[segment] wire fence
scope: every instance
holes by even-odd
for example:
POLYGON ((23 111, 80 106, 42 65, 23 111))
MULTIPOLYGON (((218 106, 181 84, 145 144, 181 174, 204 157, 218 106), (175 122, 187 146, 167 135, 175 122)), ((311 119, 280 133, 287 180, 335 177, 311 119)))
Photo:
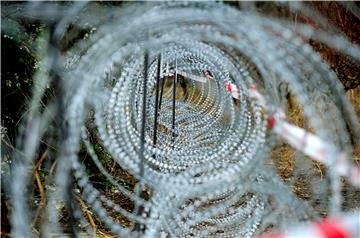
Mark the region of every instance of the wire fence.
POLYGON ((284 237, 305 233, 302 228, 303 223, 327 218, 305 232, 321 237, 357 237, 359 233, 359 206, 360 169, 353 159, 355 150, 359 145, 359 122, 346 96, 342 85, 327 63, 309 46, 308 39, 314 39, 350 57, 358 63, 360 59, 360 48, 341 35, 321 27, 327 24, 321 16, 315 16, 305 3, 288 4, 289 11, 311 17, 317 26, 297 22, 296 27, 290 21, 262 15, 246 4, 239 9, 221 3, 203 2, 124 3, 117 7, 99 6, 95 3, 78 2, 66 4, 34 3, 16 4, 2 7, 2 16, 12 19, 36 20, 46 25, 46 32, 41 37, 39 51, 40 68, 34 77, 33 93, 24 125, 17 142, 18 152, 13 152, 12 178, 9 185, 13 210, 11 218, 13 237, 28 237, 37 236, 34 229, 45 237, 70 233, 73 237, 101 235, 98 227, 117 237, 249 237, 266 235, 275 231, 286 231, 284 237), (42 148, 40 141, 50 139, 56 144, 55 163, 48 166, 42 179, 46 187, 40 190, 40 199, 36 199, 31 191, 32 172, 39 161, 37 157, 42 148), (73 30, 88 32, 70 47, 63 48, 64 38, 70 39, 73 30), (54 97, 44 105, 42 100, 49 84, 54 87, 54 97), (107 190, 97 184, 101 180, 107 181, 107 190))

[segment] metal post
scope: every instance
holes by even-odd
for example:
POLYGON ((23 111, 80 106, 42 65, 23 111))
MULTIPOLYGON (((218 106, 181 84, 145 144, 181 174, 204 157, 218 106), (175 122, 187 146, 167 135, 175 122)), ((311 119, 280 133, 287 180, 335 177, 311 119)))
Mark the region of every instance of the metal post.
POLYGON ((147 91, 148 71, 148 51, 145 52, 144 61, 144 81, 143 86, 142 111, 142 118, 140 136, 140 150, 139 152, 141 160, 140 171, 140 175, 143 176, 144 171, 143 161, 144 163, 144 152, 145 136, 146 116, 147 91))
POLYGON ((174 143, 175 137, 175 109, 176 95, 176 91, 177 75, 177 61, 175 58, 175 74, 173 80, 173 93, 172 110, 172 140, 174 143))
MULTIPOLYGON (((159 86, 160 76, 161 58, 161 54, 159 54, 158 57, 157 73, 156 84, 156 89, 155 104, 154 121, 153 138, 153 145, 156 145, 157 139, 157 133, 158 115, 158 110, 160 106, 159 104, 158 106, 159 96, 159 86)), ((154 156, 155 158, 155 155, 154 156)))
POLYGON ((165 81, 165 77, 167 76, 161 78, 161 87, 160 96, 159 103, 158 107, 160 111, 161 108, 162 100, 164 87, 165 81))
MULTIPOLYGON (((144 153, 145 137, 146 115, 147 90, 148 72, 148 59, 149 57, 147 49, 145 52, 144 61, 144 77, 143 88, 142 109, 142 119, 141 123, 140 140, 139 159, 140 157, 140 177, 138 190, 137 194, 139 198, 143 196, 143 181, 141 180, 144 175, 144 153)), ((137 216, 141 216, 143 211, 143 207, 139 206, 137 206, 136 211, 137 216)), ((136 231, 140 232, 141 230, 141 225, 138 223, 135 224, 136 231)))

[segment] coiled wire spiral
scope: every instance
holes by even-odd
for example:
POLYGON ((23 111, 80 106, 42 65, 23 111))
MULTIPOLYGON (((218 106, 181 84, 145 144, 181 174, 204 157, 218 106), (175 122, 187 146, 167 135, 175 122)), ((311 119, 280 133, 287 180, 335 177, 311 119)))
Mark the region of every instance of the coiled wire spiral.
MULTIPOLYGON (((72 48, 65 58, 58 56, 53 66, 63 80, 63 117, 66 122, 65 133, 57 159, 58 163, 54 180, 58 187, 49 197, 47 208, 48 221, 43 227, 44 234, 61 233, 58 210, 53 208, 60 199, 69 202, 75 225, 73 235, 89 227, 77 203, 68 193, 68 186, 79 188, 81 197, 111 233, 120 237, 144 236, 149 237, 249 237, 274 229, 281 229, 289 224, 318 217, 315 200, 324 203, 328 212, 333 213, 341 211, 340 177, 331 166, 325 176, 329 179, 320 181, 309 189, 313 192, 309 201, 302 200, 291 191, 291 186, 300 176, 310 172, 295 168, 297 174, 292 181, 283 180, 269 163, 273 151, 284 144, 268 126, 268 116, 278 108, 286 108, 283 94, 290 92, 302 108, 307 123, 320 138, 333 144, 335 150, 350 154, 348 127, 356 129, 357 122, 335 74, 322 59, 305 41, 311 37, 359 60, 359 48, 340 36, 334 36, 301 24, 293 31, 287 22, 262 16, 250 11, 241 11, 219 3, 163 3, 159 4, 133 4, 104 14, 98 22, 89 17, 79 18, 73 23, 80 25, 90 21, 98 28, 88 39, 72 48), (106 196, 91 183, 84 164, 80 161, 79 152, 82 146, 106 179, 122 194, 134 204, 134 209, 129 211, 106 196), (125 188, 106 168, 91 142, 95 136, 109 156, 138 182, 134 191, 125 188), (248 89, 254 85, 265 98, 268 109, 250 98, 248 89), (189 77, 181 76, 181 72, 202 77, 206 71, 211 74, 204 83, 189 77), (231 83, 238 86, 238 96, 235 100, 224 85, 231 83), (126 217, 130 222, 125 226, 116 220, 117 216, 126 217), (76 184, 74 186, 68 171, 72 171, 76 184), (288 91, 278 89, 285 85, 288 91), (95 127, 96 133, 89 133, 95 127)), ((15 237, 30 237, 29 216, 21 216, 27 209, 21 194, 26 183, 26 178, 13 180, 14 205, 13 224, 15 237)), ((60 34, 69 20, 59 13, 60 22, 53 33, 60 34)), ((36 119, 41 122, 33 124, 33 132, 42 135, 43 118, 40 113, 36 119)), ((90 7, 83 13, 83 5, 79 4, 71 14, 89 15, 94 9, 90 7)), ((310 159, 298 155, 299 164, 306 166, 310 159)), ((20 175, 28 165, 19 164, 14 172, 20 175)), ((38 14, 40 6, 34 6, 29 12, 38 14)), ((46 5, 45 9, 52 9, 53 5, 46 5)), ((333 162, 339 158, 327 158, 333 162)), ((301 7, 293 9, 301 11, 301 7)))

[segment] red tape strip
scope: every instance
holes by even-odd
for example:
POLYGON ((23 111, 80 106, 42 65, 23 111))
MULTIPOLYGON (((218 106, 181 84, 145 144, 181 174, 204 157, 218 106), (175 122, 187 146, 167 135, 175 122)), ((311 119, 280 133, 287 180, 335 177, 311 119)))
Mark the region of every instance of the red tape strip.
POLYGON ((268 119, 268 126, 271 130, 273 128, 276 122, 276 120, 273 114, 271 114, 268 119))
POLYGON ((324 238, 349 238, 349 236, 347 232, 339 225, 339 221, 333 219, 329 219, 320 222, 316 224, 316 228, 320 234, 322 234, 324 238))

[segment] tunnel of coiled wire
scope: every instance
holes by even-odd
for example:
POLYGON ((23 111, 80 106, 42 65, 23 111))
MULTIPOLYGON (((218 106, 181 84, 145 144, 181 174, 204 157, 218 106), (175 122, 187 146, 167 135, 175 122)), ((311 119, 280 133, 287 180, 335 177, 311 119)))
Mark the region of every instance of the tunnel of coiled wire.
MULTIPOLYGON (((357 141, 357 121, 334 72, 305 41, 312 37, 359 60, 359 49, 340 36, 329 37, 328 33, 300 24, 294 31, 286 22, 258 15, 250 11, 240 11, 220 3, 163 3, 159 4, 133 4, 107 13, 95 23, 97 30, 85 41, 78 44, 68 51, 66 58, 52 52, 48 57, 56 59, 50 68, 56 69, 63 91, 60 101, 63 105, 62 116, 65 122, 54 180, 57 185, 56 191, 48 194, 47 209, 47 220, 42 227, 43 234, 60 234, 59 210, 54 208, 59 201, 66 202, 74 225, 71 230, 75 235, 83 231, 93 234, 80 210, 77 200, 73 198, 69 189, 78 188, 80 196, 111 233, 120 237, 138 236, 155 237, 249 237, 274 229, 281 229, 291 223, 317 218, 324 213, 331 214, 343 211, 342 178, 332 166, 328 167, 325 174, 311 172, 312 161, 297 150, 291 178, 285 179, 276 172, 277 151, 289 146, 268 127, 269 116, 279 108, 287 112, 287 97, 290 93, 302 110, 306 128, 333 145, 329 161, 336 163, 339 152, 351 155, 351 141, 357 141), (106 196, 91 182, 86 167, 79 155, 82 145, 103 176, 134 206, 129 210, 106 196), (113 161, 134 178, 136 185, 134 189, 126 188, 106 167, 93 145, 95 139, 113 161), (305 200, 292 189, 305 176, 310 181, 307 190, 310 194, 305 200), (267 107, 250 98, 249 89, 254 86, 263 95, 267 107), (236 85, 237 89, 235 98, 227 88, 229 84, 236 85), (118 215, 130 221, 125 225, 117 221, 118 215)), ((32 215, 23 216, 24 211, 29 211, 22 193, 27 182, 26 177, 13 180, 13 232, 16 237, 31 237, 29 222, 32 215)), ((62 33, 72 14, 91 16, 92 7, 85 13, 75 11, 61 15, 53 31, 54 39, 62 33)), ((53 5, 36 5, 27 10, 33 14, 45 18, 47 10, 40 13, 41 7, 52 10, 53 5)), ((34 133, 41 135, 42 115, 38 115, 39 124, 30 120, 34 133)), ((14 171, 20 175, 28 165, 20 162, 14 171)), ((73 24, 81 24, 95 19, 79 17, 73 24)), ((78 4, 80 10, 85 6, 78 4)), ((56 43, 50 39, 53 47, 56 43)))

